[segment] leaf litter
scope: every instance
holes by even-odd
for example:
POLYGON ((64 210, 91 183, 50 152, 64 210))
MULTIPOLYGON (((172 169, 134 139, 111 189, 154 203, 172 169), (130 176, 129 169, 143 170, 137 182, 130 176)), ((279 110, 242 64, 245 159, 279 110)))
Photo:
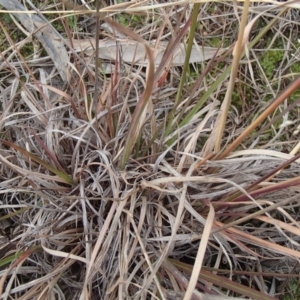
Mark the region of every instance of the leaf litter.
MULTIPOLYGON (((180 105, 172 110, 186 54, 188 26, 177 29, 180 39, 170 38, 176 47, 170 48, 166 40, 146 41, 128 29, 107 20, 113 30, 121 30, 122 37, 111 38, 115 33, 103 33, 106 38, 99 41, 99 58, 108 67, 100 73, 100 87, 95 86, 94 69, 95 37, 74 35, 70 40, 71 27, 65 25, 67 35, 56 32, 50 22, 28 14, 14 14, 29 33, 35 35, 47 54, 42 58, 25 57, 12 46, 13 52, 2 52, 0 173, 1 235, 0 261, 2 262, 0 289, 1 299, 240 299, 241 295, 252 299, 279 299, 286 290, 289 274, 299 281, 299 159, 294 157, 297 140, 290 140, 288 126, 284 127, 284 134, 276 135, 276 128, 270 123, 292 92, 282 84, 285 96, 259 121, 267 135, 273 130, 277 139, 271 143, 261 135, 251 140, 251 130, 260 129, 254 116, 243 117, 240 109, 229 110, 223 129, 218 128, 217 116, 220 113, 220 100, 224 98, 230 77, 218 82, 218 76, 225 73, 224 64, 231 66, 230 47, 213 47, 194 43, 191 50, 188 84, 184 87, 180 105), (225 148, 213 154, 215 130, 222 130, 220 143, 225 148), (212 89, 202 106, 198 104, 214 81, 217 88, 212 89), (163 134, 169 120, 173 130, 166 136, 163 134), (197 82, 193 77, 195 69, 203 77, 197 82), (100 104, 92 101, 96 89, 100 104), (206 69, 206 60, 211 60, 206 69), (39 65, 43 61, 47 67, 39 65)), ((173 24, 164 17, 168 10, 175 10, 175 3, 158 3, 153 6, 129 6, 129 4, 107 6, 103 11, 117 12, 121 6, 134 13, 140 10, 148 15, 154 7, 161 19, 161 29, 156 22, 151 29, 155 33, 173 24)), ((241 17, 240 7, 228 4, 230 14, 225 15, 230 25, 216 28, 225 35, 236 26, 236 13, 241 17)), ((218 6, 225 3, 205 3, 201 12, 216 11, 203 25, 213 27, 213 22, 223 22, 218 6)), ((263 74, 252 83, 249 70, 239 63, 235 81, 249 80, 248 85, 263 87, 263 74)), ((282 13, 282 23, 290 21, 293 4, 273 6, 282 13)), ((19 2, 1 3, 8 10, 24 11, 19 2)), ((297 109, 286 111, 297 126, 297 109)), ((186 15, 192 14, 185 1, 176 3, 185 9, 186 15)), ((259 4, 248 10, 256 16, 261 10, 259 4)), ((258 29, 249 21, 247 36, 258 29)), ((265 105, 258 101, 251 104, 259 107, 265 105)), ((259 66, 260 62, 254 57, 252 63, 259 66)), ((270 92, 275 92, 276 86, 269 86, 270 92)), ((205 39, 196 35, 195 39, 205 39)))

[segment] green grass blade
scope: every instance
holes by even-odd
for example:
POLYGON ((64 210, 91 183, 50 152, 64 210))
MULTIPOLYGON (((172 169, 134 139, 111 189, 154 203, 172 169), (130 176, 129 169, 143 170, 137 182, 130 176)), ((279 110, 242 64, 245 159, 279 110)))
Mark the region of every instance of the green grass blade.
POLYGON ((16 215, 21 214, 26 211, 30 209, 28 207, 24 207, 26 208, 23 208, 19 210, 12 212, 6 215, 0 217, 0 222, 4 220, 8 219, 16 215))
POLYGON ((29 249, 25 251, 19 252, 16 253, 4 258, 0 260, 0 267, 2 267, 9 264, 15 260, 19 258, 23 255, 25 254, 27 255, 36 251, 41 248, 39 247, 41 246, 34 246, 29 249))
POLYGON ((171 131, 172 125, 174 118, 176 110, 180 102, 181 97, 183 88, 186 83, 186 78, 188 71, 191 52, 194 40, 194 37, 197 25, 197 21, 199 10, 200 3, 198 3, 194 4, 192 19, 189 37, 189 41, 188 42, 183 70, 178 90, 177 92, 175 101, 174 106, 168 118, 168 123, 165 132, 165 137, 169 135, 171 131))

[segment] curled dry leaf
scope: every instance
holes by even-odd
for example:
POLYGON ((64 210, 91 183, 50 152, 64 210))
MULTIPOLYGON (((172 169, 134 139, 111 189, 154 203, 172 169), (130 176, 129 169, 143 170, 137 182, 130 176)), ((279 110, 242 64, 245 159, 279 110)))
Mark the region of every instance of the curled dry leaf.
MULTIPOLYGON (((144 45, 135 41, 127 40, 118 41, 118 46, 115 40, 112 39, 108 40, 99 40, 99 57, 102 59, 110 60, 115 60, 118 49, 121 49, 122 57, 123 61, 127 63, 143 66, 148 66, 148 60, 144 45)), ((203 47, 194 45, 191 54, 190 63, 199 63, 203 61, 211 59, 215 54, 218 49, 211 47, 203 47)), ((95 39, 80 40, 73 40, 74 50, 78 51, 82 51, 89 56, 93 55, 95 51, 95 39)), ((180 43, 174 53, 172 63, 173 66, 179 66, 184 64, 186 49, 183 43, 180 43)), ((155 68, 159 65, 162 59, 168 44, 167 42, 160 42, 157 47, 156 56, 154 62, 155 68)), ((221 47, 217 55, 220 56, 226 49, 221 47)), ((155 46, 155 41, 148 43, 151 48, 155 46)))

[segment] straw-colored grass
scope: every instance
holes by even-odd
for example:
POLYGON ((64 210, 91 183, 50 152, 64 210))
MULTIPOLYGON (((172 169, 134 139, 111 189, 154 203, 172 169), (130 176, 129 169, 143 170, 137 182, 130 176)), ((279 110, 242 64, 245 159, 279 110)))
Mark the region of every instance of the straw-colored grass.
POLYGON ((250 1, 136 1, 117 3, 88 2, 83 6, 57 0, 39 3, 0 0, 0 40, 0 109, 0 299, 237 299, 297 299, 300 266, 299 185, 300 158, 298 137, 300 70, 299 41, 300 23, 298 2, 250 1))

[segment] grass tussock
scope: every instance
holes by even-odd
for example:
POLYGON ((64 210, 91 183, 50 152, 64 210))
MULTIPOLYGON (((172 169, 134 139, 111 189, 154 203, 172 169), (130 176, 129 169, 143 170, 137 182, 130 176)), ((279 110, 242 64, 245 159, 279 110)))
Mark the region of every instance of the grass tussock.
POLYGON ((1 1, 0 38, 0 109, 0 299, 226 299, 297 299, 298 294, 300 248, 299 207, 300 161, 298 136, 300 71, 299 52, 299 5, 295 2, 263 2, 199 1, 194 3, 165 1, 112 3, 88 2, 83 5, 60 1, 37 2, 1 1))

